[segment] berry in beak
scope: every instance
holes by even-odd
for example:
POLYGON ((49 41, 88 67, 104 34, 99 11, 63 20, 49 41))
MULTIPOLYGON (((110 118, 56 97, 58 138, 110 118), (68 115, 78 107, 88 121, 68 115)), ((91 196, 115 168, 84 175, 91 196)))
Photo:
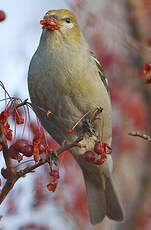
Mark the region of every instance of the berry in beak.
POLYGON ((40 23, 43 27, 41 28, 46 29, 47 29, 52 31, 57 29, 60 28, 60 25, 56 18, 52 18, 52 20, 49 16, 45 16, 43 20, 40 21, 40 23))

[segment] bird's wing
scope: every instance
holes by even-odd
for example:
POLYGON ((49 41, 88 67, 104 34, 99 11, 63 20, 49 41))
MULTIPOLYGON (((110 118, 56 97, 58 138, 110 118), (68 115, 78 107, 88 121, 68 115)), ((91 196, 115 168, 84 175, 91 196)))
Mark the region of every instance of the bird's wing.
POLYGON ((91 56, 95 62, 97 66, 100 77, 107 91, 109 92, 108 84, 107 77, 106 79, 105 75, 103 71, 103 69, 100 63, 92 51, 90 51, 91 56))

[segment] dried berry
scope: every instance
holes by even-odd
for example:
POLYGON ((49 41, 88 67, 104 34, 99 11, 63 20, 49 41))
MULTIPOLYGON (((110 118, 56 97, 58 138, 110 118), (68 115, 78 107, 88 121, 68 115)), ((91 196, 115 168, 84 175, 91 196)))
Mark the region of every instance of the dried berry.
POLYGON ((24 124, 24 119, 17 114, 16 115, 16 122, 18 125, 23 124, 24 124))
POLYGON ((56 190, 57 182, 55 181, 53 181, 48 184, 47 185, 47 189, 50 191, 54 192, 56 190))

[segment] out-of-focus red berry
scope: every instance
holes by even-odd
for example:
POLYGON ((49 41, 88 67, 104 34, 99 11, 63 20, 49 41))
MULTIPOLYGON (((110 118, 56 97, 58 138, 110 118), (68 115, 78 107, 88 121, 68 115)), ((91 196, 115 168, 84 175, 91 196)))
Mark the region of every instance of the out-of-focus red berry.
POLYGON ((151 78, 147 79, 146 83, 149 84, 151 83, 151 78))
POLYGON ((147 43, 150 47, 151 45, 151 39, 150 37, 147 41, 147 43))
POLYGON ((151 83, 151 64, 146 63, 145 65, 144 63, 144 74, 145 74, 147 78, 146 83, 149 84, 151 83))
POLYGON ((145 63, 144 66, 144 74, 146 74, 151 73, 151 64, 145 63))
POLYGON ((2 151, 2 145, 0 143, 0 151, 2 151))
POLYGON ((1 21, 5 20, 6 16, 5 12, 1 10, 0 11, 0 21, 1 21))

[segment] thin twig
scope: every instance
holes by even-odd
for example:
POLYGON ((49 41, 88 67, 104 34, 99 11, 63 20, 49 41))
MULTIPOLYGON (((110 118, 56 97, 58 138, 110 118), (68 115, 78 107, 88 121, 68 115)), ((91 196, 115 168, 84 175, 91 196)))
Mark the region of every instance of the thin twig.
POLYGON ((16 109, 22 106, 27 105, 28 98, 26 99, 22 102, 18 104, 16 104, 16 109))
MULTIPOLYGON (((0 122, 0 143, 2 146, 3 151, 3 155, 6 165, 8 172, 8 177, 5 184, 4 185, 0 194, 0 205, 6 197, 7 195, 13 187, 16 182, 19 178, 23 177, 27 174, 32 172, 37 168, 47 163, 50 165, 51 165, 51 163, 56 161, 58 157, 58 155, 65 151, 70 149, 76 146, 78 146, 78 144, 83 138, 83 136, 79 137, 74 141, 72 143, 61 146, 58 150, 52 152, 52 156, 47 154, 45 159, 40 159, 38 163, 30 166, 28 166, 21 170, 17 171, 12 165, 12 161, 10 157, 9 158, 8 149, 7 140, 4 134, 4 128, 2 124, 0 122)), ((18 103, 19 101, 20 100, 16 98, 16 100, 13 106, 13 110, 25 105, 27 105, 27 101, 28 99, 25 100, 20 103, 18 103)))
POLYGON ((149 142, 151 142, 151 136, 141 133, 137 131, 135 133, 134 131, 132 132, 127 133, 131 136, 136 136, 144 139, 148 141, 149 142))

